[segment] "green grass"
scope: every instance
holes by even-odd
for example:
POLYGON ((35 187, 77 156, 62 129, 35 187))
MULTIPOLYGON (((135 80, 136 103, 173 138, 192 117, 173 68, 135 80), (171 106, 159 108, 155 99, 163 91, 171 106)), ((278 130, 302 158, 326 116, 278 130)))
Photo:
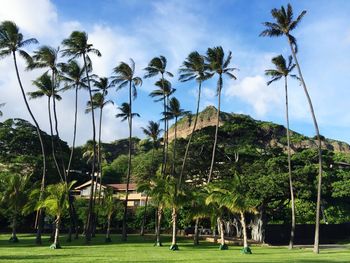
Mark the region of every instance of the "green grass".
POLYGON ((34 239, 33 235, 19 235, 20 242, 16 244, 8 243, 9 235, 0 235, 0 262, 63 262, 67 263, 78 262, 82 263, 89 262, 189 262, 301 262, 350 262, 350 249, 323 249, 319 255, 314 255, 311 249, 295 249, 291 251, 284 247, 264 247, 252 246, 253 255, 244 255, 240 253, 241 247, 235 246, 229 246, 229 250, 218 250, 219 245, 206 242, 201 242, 200 246, 193 246, 191 240, 183 238, 179 239, 179 251, 169 251, 170 237, 164 237, 164 247, 153 247, 153 236, 147 236, 143 238, 135 235, 130 235, 127 243, 120 243, 120 236, 112 236, 112 243, 105 245, 103 236, 99 236, 94 238, 91 245, 85 245, 83 237, 70 243, 64 242, 66 237, 62 237, 62 244, 63 249, 57 250, 48 249, 50 244, 47 237, 44 238, 42 247, 34 245, 34 239))

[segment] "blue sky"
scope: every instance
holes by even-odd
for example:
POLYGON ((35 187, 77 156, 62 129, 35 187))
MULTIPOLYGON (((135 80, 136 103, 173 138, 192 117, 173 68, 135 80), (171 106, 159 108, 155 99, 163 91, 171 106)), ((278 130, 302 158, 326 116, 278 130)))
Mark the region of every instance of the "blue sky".
MULTIPOLYGON (((182 62, 191 51, 196 50, 204 54, 207 48, 222 45, 225 51, 231 50, 233 54, 232 66, 239 68, 236 81, 224 79, 222 111, 248 114, 257 119, 284 124, 284 99, 282 83, 266 86, 265 69, 271 68, 271 58, 279 54, 286 56, 290 54, 285 38, 275 39, 257 37, 263 29, 262 22, 271 20, 270 9, 286 5, 289 1, 250 1, 238 0, 194 1, 176 0, 160 1, 118 0, 82 1, 60 0, 3 0, 0 16, 0 21, 10 19, 17 23, 26 37, 36 37, 43 44, 56 46, 74 30, 83 30, 87 32, 91 43, 103 53, 101 58, 93 57, 94 71, 101 76, 110 76, 113 68, 121 61, 135 60, 138 76, 144 76, 143 69, 152 57, 162 55, 168 58, 168 69, 176 75, 171 81, 177 90, 175 96, 181 101, 183 109, 195 111, 196 82, 179 83, 177 71, 182 62)), ((348 109, 350 93, 348 77, 350 70, 350 19, 348 13, 350 9, 350 1, 342 0, 327 1, 317 0, 291 1, 296 15, 303 10, 307 10, 307 14, 294 34, 298 38, 300 63, 312 98, 321 133, 327 137, 350 142, 350 113, 348 109)), ((0 102, 6 102, 3 119, 14 117, 29 119, 21 100, 15 77, 11 59, 0 60, 0 102)), ((292 129, 313 137, 314 132, 308 106, 302 89, 295 81, 290 80, 290 119, 292 129)), ((149 120, 156 120, 160 118, 161 105, 154 103, 148 95, 154 88, 153 84, 157 78, 145 80, 134 103, 136 112, 141 113, 141 118, 135 120, 135 135, 142 137, 141 127, 146 125, 149 120)), ((105 112, 103 137, 104 141, 110 141, 127 136, 127 127, 113 116, 118 112, 115 106, 108 106, 105 112)), ((71 141, 73 110, 73 93, 63 93, 63 100, 58 105, 61 133, 64 140, 71 141)), ((90 118, 82 112, 88 95, 82 93, 80 97, 78 144, 83 144, 91 135, 90 118)), ((216 77, 204 83, 202 108, 208 105, 216 105, 215 87, 216 77)), ((48 132, 48 124, 45 100, 30 102, 42 127, 48 132)), ((22 72, 26 91, 33 90, 31 83, 41 72, 22 72)), ((126 90, 118 92, 110 91, 109 96, 118 106, 127 99, 126 90)))

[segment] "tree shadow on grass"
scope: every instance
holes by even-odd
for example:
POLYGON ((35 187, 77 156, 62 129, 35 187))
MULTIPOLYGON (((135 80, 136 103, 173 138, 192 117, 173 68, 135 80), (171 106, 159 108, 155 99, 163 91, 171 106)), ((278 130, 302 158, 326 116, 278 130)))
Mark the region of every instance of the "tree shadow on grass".
POLYGON ((52 263, 55 258, 59 258, 70 257, 70 255, 55 255, 51 257, 52 256, 44 255, 9 255, 1 256, 0 254, 0 261, 3 260, 12 260, 16 261, 25 260, 40 260, 47 259, 48 261, 52 261, 52 263))

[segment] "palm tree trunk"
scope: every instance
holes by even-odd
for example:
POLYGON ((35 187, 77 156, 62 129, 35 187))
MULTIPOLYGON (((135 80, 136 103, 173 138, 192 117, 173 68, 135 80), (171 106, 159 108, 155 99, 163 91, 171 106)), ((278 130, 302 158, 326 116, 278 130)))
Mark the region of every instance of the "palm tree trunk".
MULTIPOLYGON (((16 74, 17 78, 24 101, 27 109, 35 125, 38 136, 40 143, 42 155, 43 166, 41 183, 39 200, 41 200, 43 192, 44 192, 45 185, 46 167, 46 159, 45 150, 41 134, 40 128, 32 112, 27 100, 26 96, 20 77, 18 69, 15 51, 12 52, 13 57, 16 74)), ((37 228, 36 242, 37 244, 41 244, 41 228, 40 223, 42 218, 41 218, 43 214, 40 210, 38 210, 35 221, 35 228, 37 228)))
POLYGON ((170 248, 173 250, 177 250, 178 249, 177 246, 176 242, 177 232, 177 212, 175 207, 173 207, 172 210, 172 243, 170 248))
POLYGON ((101 140, 102 126, 103 110, 103 106, 101 106, 100 109, 100 114, 99 127, 98 150, 98 155, 99 173, 100 177, 99 178, 99 186, 98 197, 98 201, 99 205, 101 203, 101 199, 102 183, 102 160, 101 145, 102 141, 101 140))
POLYGON ((56 223, 56 227, 55 231, 54 242, 52 246, 50 247, 57 249, 62 248, 60 247, 59 238, 60 222, 61 219, 60 216, 57 216, 56 223))
POLYGON ((111 242, 110 231, 111 219, 111 215, 108 215, 107 224, 106 237, 105 242, 111 242))
POLYGON ((288 150, 287 148, 288 154, 288 165, 289 181, 291 200, 291 210, 292 216, 290 241, 289 244, 289 249, 292 249, 294 244, 295 228, 295 204, 294 199, 293 182, 292 178, 291 157, 291 147, 290 142, 289 121, 289 117, 288 98, 288 94, 287 77, 285 77, 285 88, 286 106, 286 110, 287 134, 287 144, 288 150))
POLYGON ((318 125, 314 111, 311 99, 306 86, 296 55, 296 54, 291 41, 289 37, 288 39, 292 54, 297 67, 300 79, 301 80, 304 91, 307 98, 310 109, 317 138, 318 144, 319 166, 318 182, 317 191, 316 217, 315 226, 314 248, 313 249, 314 253, 318 254, 319 252, 319 236, 320 214, 321 193, 322 181, 322 153, 320 133, 319 130, 318 125))
MULTIPOLYGON (((174 137, 173 154, 173 160, 172 171, 172 175, 175 179, 175 172, 176 156, 176 148, 177 132, 177 117, 175 117, 174 132, 174 137)), ((176 191, 177 193, 177 188, 176 191)))
POLYGON ((122 235, 122 241, 126 241, 127 239, 127 211, 128 195, 129 187, 131 172, 131 150, 132 144, 131 146, 132 132, 132 93, 131 95, 132 84, 130 80, 129 85, 129 116, 128 120, 129 126, 129 144, 128 163, 127 181, 126 188, 126 192, 124 208, 123 224, 122 235))
POLYGON ((57 161, 56 157, 54 141, 53 128, 52 122, 51 109, 51 98, 52 97, 48 96, 48 106, 47 104, 48 109, 49 121, 50 126, 51 144, 52 155, 54 162, 55 165, 60 178, 63 183, 63 178, 57 161))
POLYGON ((162 246, 162 244, 160 238, 161 223, 162 215, 162 208, 158 207, 157 212, 156 229, 156 241, 155 246, 162 246))
POLYGON ((13 217, 12 222, 12 232, 10 240, 11 242, 16 243, 18 242, 18 239, 16 234, 17 232, 16 233, 17 223, 17 215, 16 213, 13 217))
POLYGON ((246 225, 245 216, 243 212, 240 213, 241 217, 241 222, 243 233, 243 245, 244 249, 247 248, 248 248, 247 235, 246 225))
POLYGON ((73 135, 73 139, 71 151, 69 160, 67 170, 67 177, 69 177, 70 170, 72 162, 74 151, 75 144, 76 138, 77 122, 77 118, 78 100, 78 85, 75 85, 75 105, 74 122, 73 135))
POLYGON ((199 224, 199 218, 196 218, 195 222, 194 237, 194 245, 199 245, 199 228, 198 230, 199 224))
POLYGON ((212 155, 211 164, 208 179, 208 183, 211 181, 212 177, 213 169, 215 158, 216 149, 217 143, 218 132, 219 124, 220 110, 221 98, 222 80, 222 75, 220 75, 219 78, 219 82, 220 84, 218 92, 218 101, 217 118, 217 122, 215 132, 215 136, 213 148, 212 155))
MULTIPOLYGON (((91 107, 92 120, 93 140, 92 138, 93 144, 93 158, 91 176, 91 183, 89 201, 88 209, 88 213, 86 222, 85 237, 87 243, 91 242, 91 235, 92 225, 94 206, 93 200, 94 194, 94 176, 95 172, 96 154, 96 133, 95 122, 94 111, 93 107, 91 107)), ((90 81, 87 67, 86 58, 85 54, 83 54, 83 57, 85 69, 89 92, 90 101, 91 105, 93 105, 92 91, 91 90, 90 81)))
POLYGON ((179 186, 181 185, 183 174, 185 167, 186 162, 189 150, 189 149, 192 139, 194 132, 195 132, 198 119, 200 102, 201 92, 201 86, 202 82, 200 80, 198 90, 198 95, 196 113, 194 123, 188 142, 186 146, 185 154, 184 157, 179 178, 179 186))
POLYGON ((224 232, 224 228, 222 220, 221 216, 220 218, 219 216, 217 220, 219 225, 220 230, 221 246, 221 247, 225 247, 225 241, 224 232))
POLYGON ((144 232, 146 220, 147 207, 148 203, 148 193, 146 196, 145 205, 143 213, 143 218, 141 226, 140 235, 140 236, 144 236, 144 232))

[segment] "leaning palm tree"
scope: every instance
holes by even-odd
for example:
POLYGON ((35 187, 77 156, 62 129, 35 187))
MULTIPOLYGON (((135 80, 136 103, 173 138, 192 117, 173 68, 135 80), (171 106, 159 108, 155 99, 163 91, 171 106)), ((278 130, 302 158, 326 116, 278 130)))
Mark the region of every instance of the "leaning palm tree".
POLYGON ((194 51, 189 54, 187 58, 183 63, 179 71, 180 74, 179 79, 182 82, 186 82, 195 79, 198 84, 198 93, 197 102, 196 113, 192 130, 186 148, 180 173, 179 180, 179 184, 181 184, 182 179, 190 146, 194 132, 196 128, 199 112, 200 101, 201 95, 202 82, 212 77, 213 73, 209 73, 207 64, 205 63, 204 56, 200 55, 197 51, 194 51))
POLYGON ((69 192, 76 181, 73 181, 68 184, 66 182, 62 182, 57 184, 49 185, 46 188, 46 195, 44 199, 38 203, 38 208, 45 208, 46 212, 50 215, 56 217, 55 222, 55 232, 54 241, 50 248, 55 249, 59 249, 61 248, 59 240, 59 234, 61 222, 63 218, 65 212, 68 210, 69 206, 68 198, 69 192))
MULTIPOLYGON (((0 108, 4 106, 6 104, 4 103, 0 103, 0 108)), ((3 112, 1 110, 0 112, 0 117, 4 116, 3 115, 3 112)))
POLYGON ((230 50, 226 58, 223 48, 219 45, 218 47, 208 48, 205 59, 208 65, 210 72, 218 74, 217 91, 218 100, 217 119, 214 142, 212 153, 212 156, 208 180, 209 183, 211 180, 215 158, 216 149, 218 133, 219 123, 220 112, 221 100, 221 93, 223 86, 223 76, 227 76, 235 80, 236 78, 231 72, 238 69, 229 67, 232 57, 232 53, 230 50))
MULTIPOLYGON (((34 38, 24 40, 23 35, 19 30, 18 26, 14 22, 10 21, 3 21, 0 25, 0 58, 12 55, 14 63, 17 78, 20 88, 22 96, 28 112, 30 115, 35 125, 38 136, 40 143, 42 154, 42 163, 43 161, 41 184, 41 192, 43 192, 45 187, 46 165, 46 158, 44 146, 39 125, 36 119, 33 114, 31 109, 28 103, 26 96, 19 73, 17 62, 17 53, 27 60, 31 58, 26 51, 21 48, 29 45, 38 43, 38 41, 34 38)), ((42 224, 40 224, 42 216, 41 209, 37 214, 36 221, 35 225, 39 227, 37 232, 36 241, 37 244, 41 244, 41 236, 42 224)))
POLYGON ((52 79, 48 74, 47 72, 32 82, 34 86, 38 88, 36 91, 26 93, 28 94, 30 99, 36 99, 45 96, 47 97, 47 106, 49 118, 50 130, 51 140, 51 144, 52 156, 59 176, 61 180, 61 181, 65 181, 66 178, 63 177, 59 166, 57 161, 55 149, 52 118, 51 107, 51 101, 56 100, 61 100, 61 96, 59 95, 58 94, 57 90, 53 85, 52 79))
MULTIPOLYGON (((59 48, 55 48, 48 46, 41 46, 36 52, 35 50, 31 60, 28 61, 27 69, 31 70, 39 68, 48 68, 51 72, 51 93, 53 94, 58 87, 58 58, 59 48)), ((60 176, 64 175, 64 179, 66 180, 66 170, 64 162, 62 155, 62 147, 58 139, 60 138, 58 127, 58 121, 56 107, 56 97, 52 95, 53 112, 54 120, 55 134, 57 141, 57 145, 59 149, 61 156, 62 174, 60 170, 59 172, 60 176)), ((56 169, 60 169, 59 167, 56 169)))
MULTIPOLYGON (((164 91, 169 88, 169 84, 170 82, 165 79, 165 76, 172 77, 174 77, 172 73, 166 70, 167 64, 167 59, 163 56, 158 56, 160 57, 155 57, 149 62, 148 66, 144 69, 146 73, 144 77, 147 78, 154 77, 160 74, 162 78, 155 85, 159 87, 164 91)), ((166 168, 166 159, 167 155, 166 151, 168 142, 167 139, 167 127, 168 123, 166 119, 165 118, 164 124, 163 157, 162 167, 161 169, 163 174, 165 172, 166 168)), ((167 111, 166 110, 166 96, 164 92, 163 97, 163 112, 167 111)))
POLYGON ((128 169, 126 181, 126 192, 124 204, 123 224, 122 235, 122 240, 125 241, 127 240, 127 212, 128 194, 130 181, 131 173, 131 163, 132 141, 132 119, 135 117, 139 117, 141 116, 137 113, 132 113, 130 104, 126 103, 123 103, 118 109, 122 112, 116 115, 117 118, 121 118, 123 122, 124 121, 126 120, 128 121, 129 131, 129 144, 128 165, 128 169))
POLYGON ((260 36, 277 37, 282 36, 286 36, 294 60, 298 71, 298 75, 308 102, 313 121, 318 143, 319 167, 317 197, 316 214, 315 231, 314 248, 314 252, 318 254, 319 252, 319 235, 320 213, 321 194, 322 180, 322 156, 321 139, 319 130, 318 125, 310 96, 305 82, 302 73, 296 54, 297 52, 297 46, 296 39, 291 33, 299 24, 301 20, 307 12, 305 10, 301 12, 295 20, 294 19, 292 6, 288 4, 286 9, 282 5, 280 10, 275 8, 271 10, 271 14, 275 21, 276 22, 266 22, 262 24, 267 28, 261 32, 260 36))
MULTIPOLYGON (((62 50, 63 56, 68 56, 72 59, 82 57, 84 62, 85 72, 89 92, 90 102, 93 100, 89 74, 89 64, 91 67, 91 62, 90 58, 88 54, 91 53, 101 56, 101 53, 97 49, 93 48, 92 44, 88 43, 88 35, 84 32, 77 31, 73 31, 68 39, 63 40, 62 45, 66 48, 62 50)), ((90 242, 91 238, 91 233, 93 208, 94 184, 95 167, 97 154, 96 151, 96 129, 95 125, 94 108, 91 112, 92 120, 92 128, 93 132, 92 136, 93 148, 93 158, 91 176, 92 183, 91 186, 90 193, 88 210, 88 214, 86 222, 85 237, 87 242, 90 242)))
MULTIPOLYGON (((153 121, 149 121, 149 123, 147 127, 146 128, 142 128, 143 133, 147 136, 152 139, 152 156, 151 160, 152 166, 154 166, 154 154, 156 149, 157 149, 159 142, 158 138, 162 130, 161 131, 159 123, 153 121)), ((141 226, 140 235, 143 236, 144 234, 144 229, 146 221, 146 215, 148 204, 149 195, 147 190, 147 192, 145 202, 143 217, 142 223, 141 226)), ((152 168, 150 172, 151 177, 155 171, 154 172, 154 167, 152 167, 152 168)))
POLYGON ((284 78, 285 95, 286 115, 286 124, 287 128, 286 132, 287 138, 288 166, 289 182, 291 201, 291 211, 292 217, 291 233, 289 247, 291 250, 293 247, 295 232, 295 207, 294 196, 292 175, 291 162, 291 148, 290 143, 289 120, 288 97, 288 86, 287 77, 289 76, 297 79, 297 76, 290 74, 296 66, 293 62, 292 56, 289 56, 287 64, 285 58, 281 55, 273 58, 272 61, 276 68, 272 69, 265 70, 265 75, 271 77, 271 80, 267 81, 267 85, 284 78))

